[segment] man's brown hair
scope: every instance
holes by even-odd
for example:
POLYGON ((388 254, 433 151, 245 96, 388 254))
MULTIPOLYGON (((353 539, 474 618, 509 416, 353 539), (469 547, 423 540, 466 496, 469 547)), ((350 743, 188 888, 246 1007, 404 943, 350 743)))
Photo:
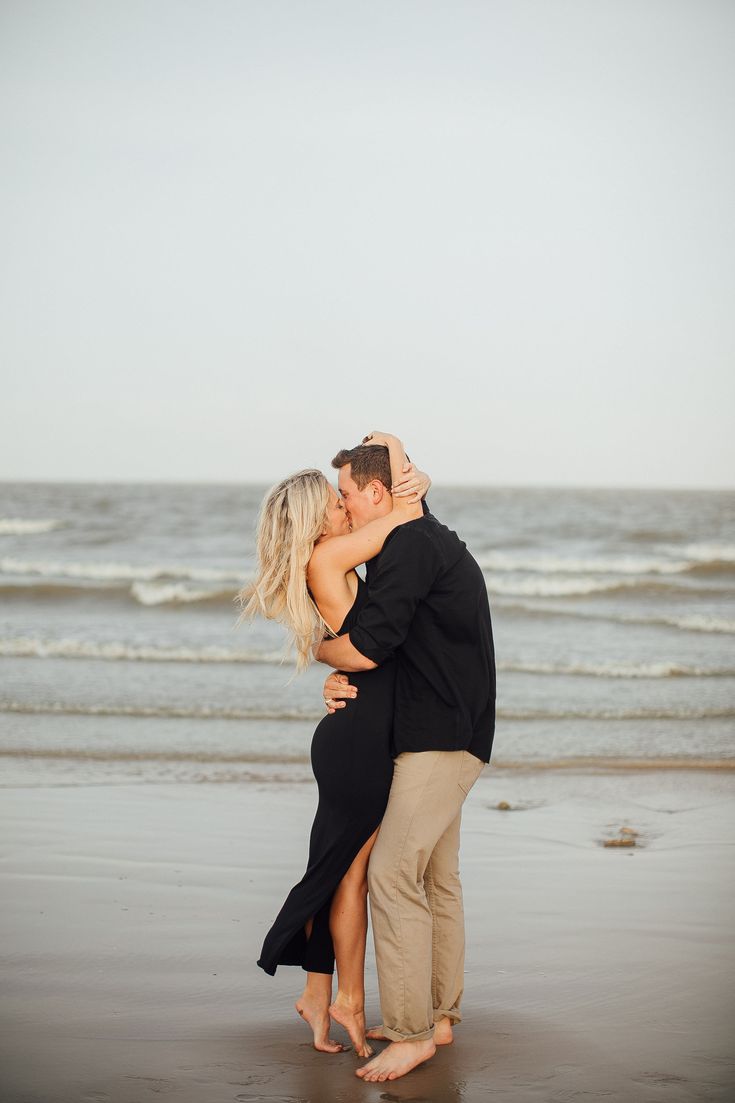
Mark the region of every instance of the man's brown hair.
POLYGON ((351 476, 359 490, 363 490, 368 483, 374 480, 380 481, 389 492, 392 485, 391 468, 388 447, 381 445, 359 445, 351 449, 341 449, 331 462, 333 468, 340 469, 349 464, 351 468, 351 476))

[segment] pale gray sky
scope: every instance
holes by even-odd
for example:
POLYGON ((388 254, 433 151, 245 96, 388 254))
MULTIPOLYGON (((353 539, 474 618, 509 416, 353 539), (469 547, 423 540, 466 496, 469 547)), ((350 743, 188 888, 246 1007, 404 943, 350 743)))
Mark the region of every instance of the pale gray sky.
POLYGON ((0 8, 0 360, 3 376, 0 418, 0 478, 267 480, 312 463, 326 468, 333 451, 374 427, 398 432, 437 482, 698 486, 735 485, 735 216, 735 5, 729 0, 369 0, 116 0, 4 0, 0 8))

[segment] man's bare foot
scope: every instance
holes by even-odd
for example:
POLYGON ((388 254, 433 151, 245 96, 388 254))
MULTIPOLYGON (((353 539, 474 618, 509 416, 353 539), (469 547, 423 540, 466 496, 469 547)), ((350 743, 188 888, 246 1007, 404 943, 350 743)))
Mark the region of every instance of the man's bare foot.
POLYGON ((357 1055, 363 1058, 372 1056, 374 1050, 366 1043, 364 1010, 362 1006, 358 1008, 353 1007, 344 995, 338 991, 335 999, 329 1008, 329 1014, 332 1019, 347 1030, 357 1055))
MULTIPOLYGON (((447 1017, 444 1017, 436 1023, 433 1039, 435 1045, 447 1045, 453 1043, 453 1031, 452 1020, 447 1017)), ((366 1032, 366 1037, 374 1040, 385 1041, 390 1041, 384 1031, 382 1024, 381 1025, 370 1029, 366 1032)))
POLYGON ((329 1038, 330 1021, 328 1012, 326 1007, 320 1007, 311 1003, 302 996, 295 1004, 296 1011, 308 1024, 311 1028, 313 1033, 313 1044, 315 1049, 321 1052, 334 1053, 341 1052, 345 1047, 329 1038))
POLYGON ((432 1038, 418 1041, 393 1042, 365 1066, 356 1070, 356 1075, 368 1082, 379 1082, 397 1079, 432 1057, 437 1050, 432 1038))

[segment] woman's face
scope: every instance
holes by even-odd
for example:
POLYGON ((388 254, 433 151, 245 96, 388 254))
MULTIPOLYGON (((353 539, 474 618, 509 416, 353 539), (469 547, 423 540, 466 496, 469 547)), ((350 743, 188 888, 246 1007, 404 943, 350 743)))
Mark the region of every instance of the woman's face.
POLYGON ((321 538, 325 539, 346 534, 351 531, 351 524, 344 503, 330 484, 329 489, 329 500, 325 523, 325 531, 321 538))

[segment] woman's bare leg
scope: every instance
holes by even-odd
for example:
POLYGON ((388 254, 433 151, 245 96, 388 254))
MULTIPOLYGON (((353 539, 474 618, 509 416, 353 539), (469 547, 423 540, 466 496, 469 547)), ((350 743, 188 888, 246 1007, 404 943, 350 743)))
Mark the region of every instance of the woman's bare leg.
POLYGON ((307 973, 306 984, 302 995, 295 1003, 296 1010, 312 1029, 314 1049, 322 1052, 333 1053, 341 1052, 345 1047, 329 1038, 330 1020, 328 1011, 332 992, 332 975, 316 973, 307 973))
POLYGON ((338 981, 337 995, 329 1010, 330 1017, 347 1030, 356 1052, 361 1057, 370 1056, 373 1052, 365 1037, 364 996, 364 969, 368 920, 367 913, 367 867, 371 851, 378 834, 377 829, 361 849, 335 892, 330 913, 330 930, 334 944, 338 981))
MULTIPOLYGON (((328 1010, 332 994, 332 976, 328 974, 307 972, 306 984, 302 994, 295 1004, 296 1010, 312 1029, 314 1048, 322 1052, 334 1053, 341 1052, 344 1047, 329 1038, 330 1019, 328 1010)), ((314 919, 309 919, 305 927, 307 938, 310 937, 314 919)))

